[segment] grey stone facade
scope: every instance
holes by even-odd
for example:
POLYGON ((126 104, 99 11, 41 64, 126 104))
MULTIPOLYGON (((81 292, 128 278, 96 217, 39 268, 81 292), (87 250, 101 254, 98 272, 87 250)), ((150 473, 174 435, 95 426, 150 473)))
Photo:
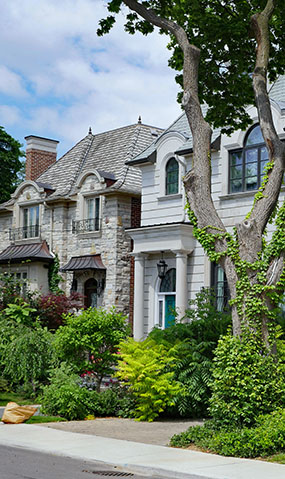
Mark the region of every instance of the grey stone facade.
POLYGON ((31 289, 40 291, 45 294, 49 292, 48 281, 48 265, 43 261, 38 261, 33 257, 23 261, 12 256, 7 259, 10 246, 32 245, 36 243, 47 242, 51 256, 57 255, 63 270, 61 274, 64 280, 60 286, 68 295, 72 289, 84 295, 89 295, 93 305, 106 308, 114 306, 125 314, 129 313, 130 294, 131 240, 125 229, 132 227, 132 198, 140 198, 141 182, 140 172, 125 165, 125 161, 131 159, 151 143, 160 131, 140 123, 97 135, 90 133, 38 178, 34 181, 26 180, 17 189, 9 201, 0 206, 0 272, 8 271, 20 275, 24 273, 31 289), (83 269, 75 265, 88 260, 89 257, 98 259, 99 266, 89 266, 83 269), (68 267, 70 260, 75 258, 72 266, 68 267), (92 215, 89 208, 94 208, 92 215), (1 261, 1 255, 6 259, 1 261))

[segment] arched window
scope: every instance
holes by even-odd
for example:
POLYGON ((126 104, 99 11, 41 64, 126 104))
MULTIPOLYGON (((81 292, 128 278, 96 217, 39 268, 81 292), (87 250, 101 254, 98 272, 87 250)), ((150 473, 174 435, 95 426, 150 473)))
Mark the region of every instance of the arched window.
POLYGON ((264 174, 264 168, 268 160, 268 154, 259 125, 256 125, 251 128, 246 136, 243 149, 235 150, 230 153, 230 182, 229 192, 232 193, 255 190, 259 188, 262 182, 264 174))
POLYGON ((166 195, 177 194, 179 191, 179 166, 177 161, 174 157, 167 161, 165 173, 167 174, 165 175, 166 181, 166 195))

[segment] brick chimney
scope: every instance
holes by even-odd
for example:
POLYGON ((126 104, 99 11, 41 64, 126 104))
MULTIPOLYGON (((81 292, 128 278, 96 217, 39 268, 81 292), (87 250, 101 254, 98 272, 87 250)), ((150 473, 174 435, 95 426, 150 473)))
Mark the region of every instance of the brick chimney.
POLYGON ((42 173, 46 171, 49 166, 56 162, 57 150, 56 152, 58 142, 60 141, 40 137, 32 135, 24 137, 27 143, 26 150, 26 180, 36 180, 42 173))

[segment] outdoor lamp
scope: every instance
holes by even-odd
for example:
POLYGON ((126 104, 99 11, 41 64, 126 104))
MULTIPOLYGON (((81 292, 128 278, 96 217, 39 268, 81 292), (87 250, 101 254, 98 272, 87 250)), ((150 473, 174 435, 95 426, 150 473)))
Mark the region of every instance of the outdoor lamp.
POLYGON ((166 271, 168 266, 163 258, 163 252, 161 252, 162 256, 158 263, 157 262, 158 276, 161 280, 162 279, 165 277, 166 271))

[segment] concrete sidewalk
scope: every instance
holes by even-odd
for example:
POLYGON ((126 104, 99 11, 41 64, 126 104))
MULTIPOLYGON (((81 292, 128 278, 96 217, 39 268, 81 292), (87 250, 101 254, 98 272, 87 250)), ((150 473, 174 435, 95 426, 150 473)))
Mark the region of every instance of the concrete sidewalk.
POLYGON ((91 435, 74 433, 33 425, 22 424, 16 425, 8 425, 0 424, 0 444, 28 449, 46 453, 92 461, 98 461, 116 466, 122 470, 150 475, 160 475, 171 478, 220 479, 285 479, 285 466, 252 460, 225 457, 193 451, 140 443, 91 435))

